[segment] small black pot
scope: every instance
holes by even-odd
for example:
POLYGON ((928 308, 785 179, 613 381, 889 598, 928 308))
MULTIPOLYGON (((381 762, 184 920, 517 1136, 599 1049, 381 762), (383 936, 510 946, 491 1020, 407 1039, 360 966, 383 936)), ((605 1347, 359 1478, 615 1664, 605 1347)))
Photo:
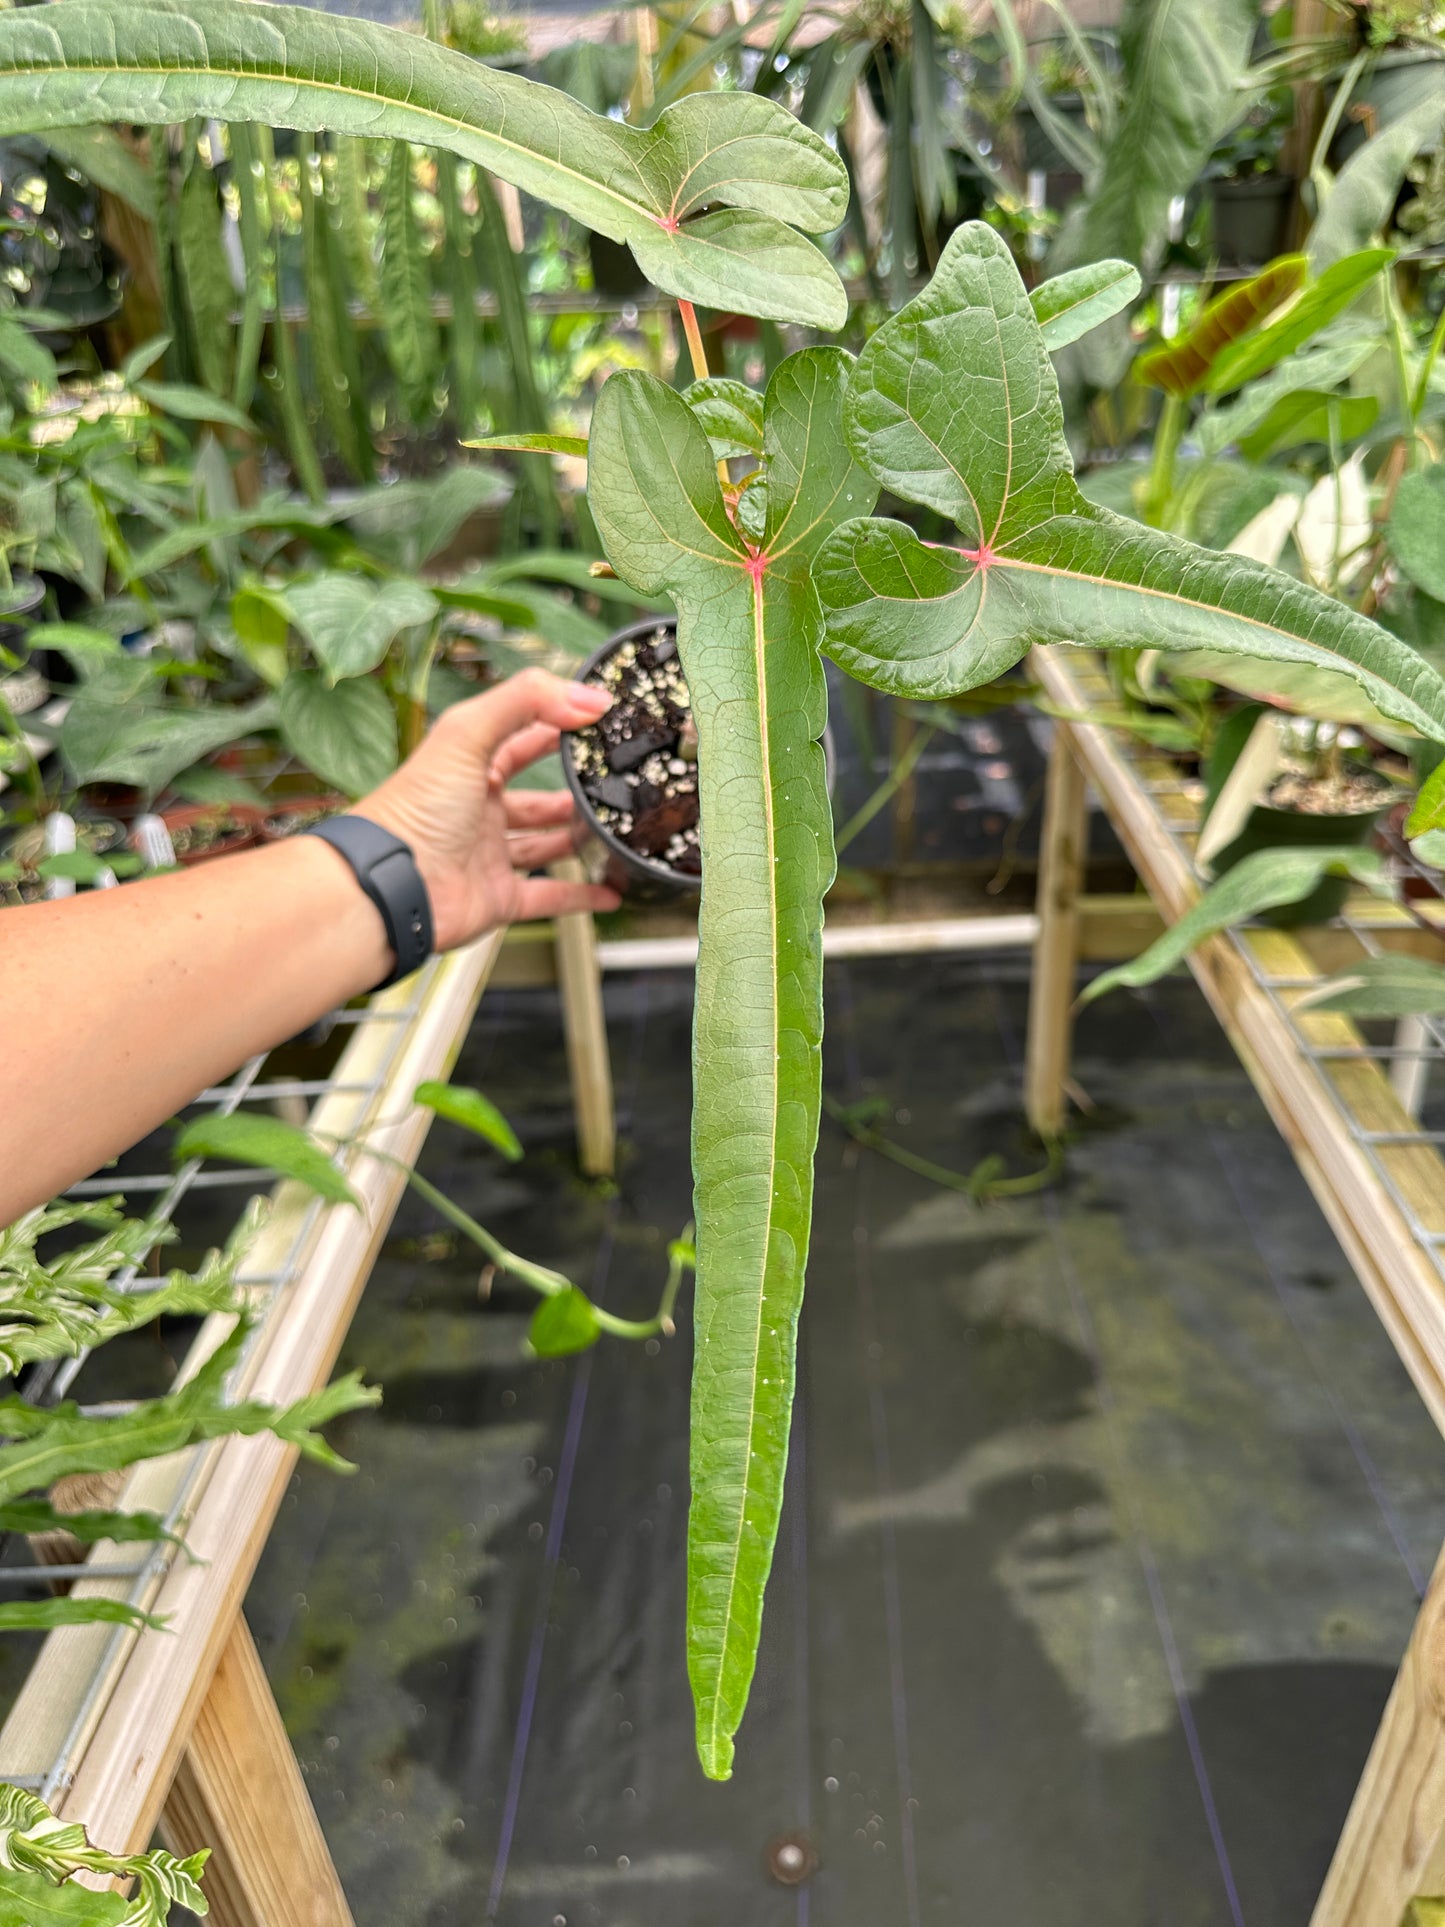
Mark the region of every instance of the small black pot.
MULTIPOLYGON (((603 853, 599 880, 635 901, 654 903, 674 901, 699 894, 702 879, 677 871, 664 862, 643 856, 628 846, 601 820, 583 787, 575 761, 571 735, 563 734, 560 745, 561 764, 583 821, 603 853)), ((626 642, 652 636, 660 630, 676 639, 676 618, 659 616, 633 624, 614 634, 579 667, 576 680, 584 681, 626 642)), ((588 864, 589 871, 598 869, 596 861, 588 864)))
MULTIPOLYGON (((581 817, 602 854, 602 861, 587 863, 597 879, 637 903, 663 903, 699 895, 702 877, 675 870, 664 862, 641 855, 626 844, 601 820, 583 786, 575 761, 570 734, 562 734, 559 757, 581 817)), ((640 621, 614 634, 579 667, 575 680, 584 681, 624 643, 656 634, 660 630, 675 640, 677 626, 675 617, 659 616, 640 621)), ((826 726, 820 743, 824 752, 826 789, 831 797, 836 777, 836 755, 831 729, 826 726)))
POLYGON ((1294 181, 1288 176, 1266 173, 1235 180, 1213 179, 1207 184, 1212 212, 1215 252, 1222 265, 1259 267, 1283 252, 1288 242, 1290 212, 1294 193, 1294 181))

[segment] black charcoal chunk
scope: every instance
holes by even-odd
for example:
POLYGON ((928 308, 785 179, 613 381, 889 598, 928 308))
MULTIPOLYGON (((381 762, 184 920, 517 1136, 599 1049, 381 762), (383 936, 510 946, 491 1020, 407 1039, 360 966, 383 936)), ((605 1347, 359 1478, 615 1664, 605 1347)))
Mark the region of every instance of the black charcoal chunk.
POLYGON ((593 802, 620 811, 630 811, 634 806, 635 802, 633 789, 622 775, 614 775, 586 782, 584 786, 587 794, 593 802))
POLYGON ((609 766, 614 772, 631 770, 643 762, 651 755, 669 746, 674 739, 670 734, 659 731, 644 731, 629 738, 609 745, 607 754, 609 766))

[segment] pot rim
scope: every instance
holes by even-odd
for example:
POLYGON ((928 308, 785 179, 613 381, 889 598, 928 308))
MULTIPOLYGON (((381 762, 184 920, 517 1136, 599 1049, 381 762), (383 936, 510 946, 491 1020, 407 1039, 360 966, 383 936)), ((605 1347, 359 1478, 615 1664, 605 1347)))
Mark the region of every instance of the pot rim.
MULTIPOLYGON (((573 732, 564 732, 560 738, 559 753, 565 777, 584 822, 604 846, 641 872, 676 890, 700 893, 703 880, 636 851, 602 821, 585 792, 571 752, 573 732)), ((677 617, 660 613, 616 631, 581 663, 573 678, 581 683, 625 642, 655 633, 659 629, 666 629, 676 641, 677 617)))

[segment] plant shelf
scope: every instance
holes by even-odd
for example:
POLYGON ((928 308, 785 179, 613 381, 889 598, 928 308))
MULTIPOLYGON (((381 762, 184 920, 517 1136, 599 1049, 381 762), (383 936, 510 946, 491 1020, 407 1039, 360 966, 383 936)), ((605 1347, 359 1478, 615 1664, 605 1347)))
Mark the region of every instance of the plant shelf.
MULTIPOLYGON (((1399 906, 1352 899, 1340 921, 1319 930, 1285 931, 1256 926, 1221 932, 1190 952, 1189 966, 1291 1151, 1438 1427, 1445 1426, 1445 1134, 1421 1128, 1411 1101, 1429 1067, 1445 1067, 1445 1020, 1407 1019, 1391 1044, 1372 1043, 1343 1015, 1298 1009, 1299 1001, 1326 975, 1364 956, 1401 948, 1445 962, 1445 903, 1419 903, 1419 922, 1399 906)), ((1055 1123, 1063 1114, 1079 917, 1078 858, 1083 836, 1084 778, 1094 788, 1164 923, 1173 924, 1198 898, 1202 884, 1193 862, 1201 795, 1166 758, 1082 717, 1112 701, 1111 687, 1097 656, 1064 646, 1034 651, 1032 669, 1053 707, 1071 720, 1058 722, 1041 872, 1031 1037, 1030 1103, 1037 1122, 1055 1123)), ((1414 1899, 1445 1894, 1445 1569, 1442 1564, 1428 1592, 1313 1918, 1312 1927, 1400 1927, 1414 1899)))

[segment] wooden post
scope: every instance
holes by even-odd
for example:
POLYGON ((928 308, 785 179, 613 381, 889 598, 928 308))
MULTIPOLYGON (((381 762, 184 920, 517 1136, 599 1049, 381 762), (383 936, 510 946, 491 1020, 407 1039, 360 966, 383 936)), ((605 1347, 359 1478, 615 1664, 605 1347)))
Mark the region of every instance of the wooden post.
POLYGON ((211 1847, 203 1881, 214 1927, 351 1927, 352 1917, 245 1618, 238 1613, 164 1807, 160 1830, 170 1850, 182 1854, 211 1847))
MULTIPOLYGON (((615 1168, 615 1119, 612 1080, 594 924, 589 912, 559 916, 555 921, 557 964, 566 1045, 575 1107, 579 1162, 587 1176, 611 1177, 615 1168)), ((582 863, 573 859, 553 865, 553 875, 568 881, 584 881, 582 863)))
POLYGON ((1067 1109, 1066 1083, 1070 1064, 1075 971, 1078 948, 1078 905, 1087 833, 1085 778, 1073 751, 1069 725, 1056 721, 1048 765, 1037 899, 1039 930, 1035 943, 1028 1023, 1024 1098, 1030 1124, 1041 1137, 1055 1139, 1062 1129, 1067 1109))
POLYGON ((1311 1927, 1402 1927, 1416 1900, 1445 1896, 1445 1556, 1441 1554, 1311 1921, 1311 1927))

